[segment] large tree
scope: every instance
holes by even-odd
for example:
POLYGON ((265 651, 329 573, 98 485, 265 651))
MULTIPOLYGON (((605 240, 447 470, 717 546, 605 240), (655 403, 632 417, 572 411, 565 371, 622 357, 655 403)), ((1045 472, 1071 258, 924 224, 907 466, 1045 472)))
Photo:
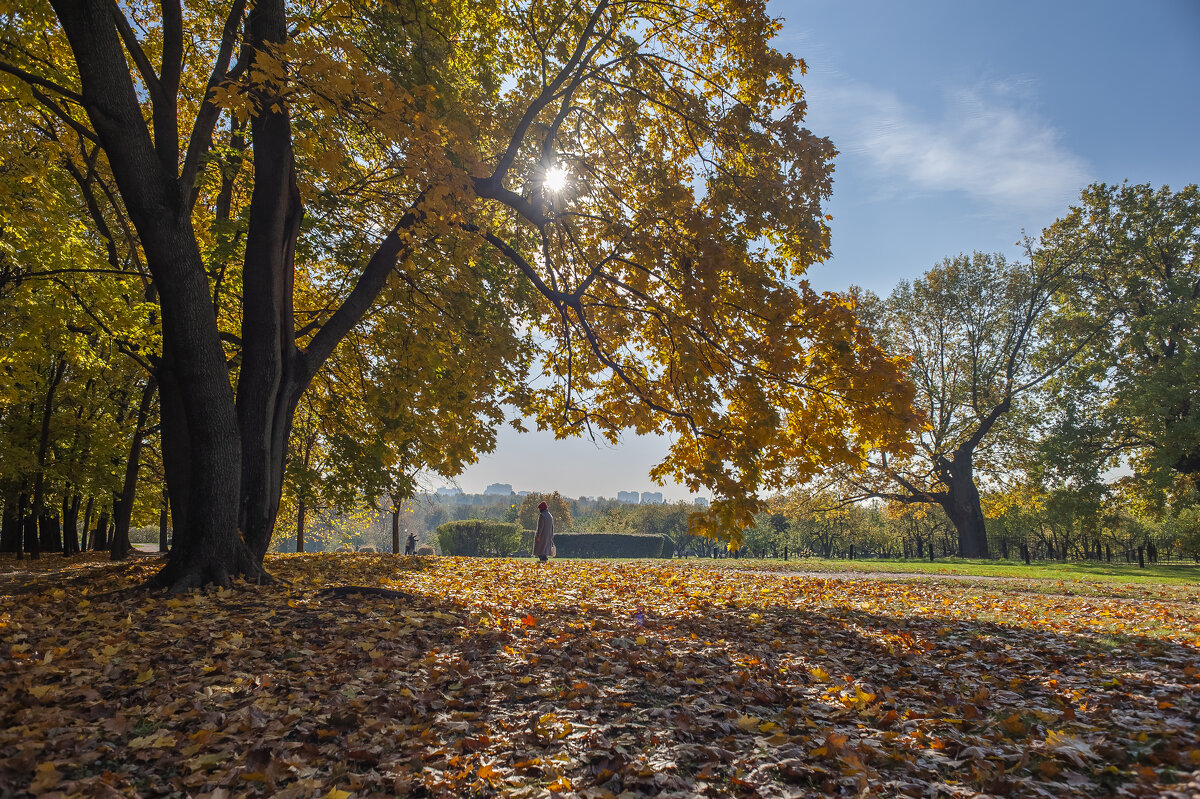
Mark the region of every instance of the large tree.
POLYGON ((1043 233, 1039 256, 1070 264, 1076 276, 1069 289, 1059 295, 1053 324, 1058 335, 1077 335, 1080 329, 1095 329, 1095 334, 1072 368, 1056 382, 1055 467, 1064 471, 1097 470, 1119 463, 1122 457, 1163 486, 1179 476, 1200 488, 1200 305, 1200 192, 1194 184, 1174 193, 1166 186, 1154 191, 1149 185, 1095 185, 1083 190, 1080 203, 1043 233))
POLYGON ((671 453, 653 472, 717 494, 706 532, 732 536, 752 518, 754 484, 781 485, 900 438, 911 420, 903 378, 841 302, 795 283, 808 264, 827 255, 828 233, 820 203, 829 195, 832 145, 803 128, 804 97, 793 77, 804 65, 769 46, 777 27, 762 2, 532 1, 401 0, 393 3, 203 2, 198 4, 55 0, 31 3, 3 18, 0 70, 24 87, 20 101, 54 116, 93 146, 117 188, 111 200, 135 232, 161 308, 162 352, 154 366, 161 398, 163 455, 175 523, 174 549, 159 581, 178 590, 240 575, 259 577, 278 509, 292 418, 302 393, 350 333, 372 317, 389 282, 412 284, 420 298, 396 315, 437 314, 442 285, 455 284, 503 305, 513 331, 524 331, 546 379, 519 393, 521 409, 558 433, 664 430, 674 438, 671 453), (507 271, 478 267, 500 258, 507 271))
POLYGON ((884 344, 909 359, 909 375, 916 387, 916 406, 926 420, 909 455, 873 457, 866 472, 850 479, 862 494, 902 503, 926 503, 941 506, 957 532, 962 557, 988 557, 989 550, 978 484, 979 472, 995 476, 1016 464, 1015 455, 1028 446, 1034 431, 1029 418, 1034 391, 1065 366, 1079 347, 1078 335, 1050 341, 1041 333, 1049 318, 1055 294, 1068 286, 1072 275, 1069 264, 1036 256, 1030 243, 1028 260, 1010 263, 1000 255, 975 254, 947 259, 914 282, 903 281, 885 301, 864 293, 860 301, 884 344))

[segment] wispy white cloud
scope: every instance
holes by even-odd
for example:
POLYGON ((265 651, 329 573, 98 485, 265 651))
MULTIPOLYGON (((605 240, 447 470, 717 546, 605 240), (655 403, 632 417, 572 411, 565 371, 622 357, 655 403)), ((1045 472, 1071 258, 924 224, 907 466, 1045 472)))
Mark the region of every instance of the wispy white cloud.
POLYGON ((1080 189, 1090 180, 1088 164, 1063 145, 1060 133, 1032 110, 1029 92, 1019 83, 991 84, 946 92, 942 106, 930 112, 906 103, 892 93, 842 82, 840 87, 812 93, 812 108, 820 115, 821 133, 830 135, 845 157, 863 158, 893 192, 960 192, 994 210, 1035 212, 1062 208, 1077 197, 1080 189))

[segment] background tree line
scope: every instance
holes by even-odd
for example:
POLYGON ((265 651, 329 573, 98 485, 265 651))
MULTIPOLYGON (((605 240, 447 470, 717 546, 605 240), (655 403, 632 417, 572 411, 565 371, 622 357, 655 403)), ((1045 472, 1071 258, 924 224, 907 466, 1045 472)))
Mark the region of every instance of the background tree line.
MULTIPOLYGON (((1037 240, 1028 240, 1020 263, 981 253, 949 259, 885 297, 854 291, 858 312, 888 349, 905 357, 924 422, 905 453, 867 458, 831 472, 820 485, 774 498, 744 535, 749 554, 923 556, 934 555, 1069 558, 1185 557, 1196 553, 1198 409, 1196 380, 1200 279, 1197 263, 1197 190, 1097 185, 1037 240)), ((0 307, 3 363, 0 549, 11 552, 72 551, 85 547, 126 554, 129 526, 168 528, 156 386, 139 362, 158 345, 145 280, 129 276, 112 285, 80 277, 62 265, 95 256, 80 225, 78 241, 51 238, 33 203, 9 219, 0 307)), ((382 402, 400 409, 404 390, 430 391, 414 377, 447 356, 436 349, 405 347, 406 373, 395 361, 358 353, 323 369, 297 409, 273 546, 304 552, 306 538, 327 549, 347 540, 389 550, 413 530, 424 540, 442 522, 475 517, 513 522, 535 513, 536 496, 494 507, 444 506, 414 499, 416 468, 439 457, 413 449, 436 438, 390 437, 404 417, 364 410, 382 402)), ((586 504, 549 495, 561 529, 666 534, 680 553, 711 552, 711 546, 689 534, 690 505, 586 504)), ((459 463, 488 436, 488 414, 463 404, 456 432, 464 446, 445 463, 459 463)), ((55 202, 66 217, 81 212, 79 183, 41 184, 36 202, 55 202)), ((12 192, 29 197, 28 183, 18 178, 12 192)), ((365 351, 375 345, 365 337, 351 340, 365 351)))

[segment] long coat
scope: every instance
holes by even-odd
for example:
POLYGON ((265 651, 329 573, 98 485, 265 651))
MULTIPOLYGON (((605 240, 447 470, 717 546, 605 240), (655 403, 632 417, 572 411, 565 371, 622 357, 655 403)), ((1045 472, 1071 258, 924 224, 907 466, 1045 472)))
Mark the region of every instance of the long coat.
POLYGON ((542 510, 539 514, 534 540, 533 555, 539 557, 549 557, 552 551, 554 527, 554 519, 548 510, 542 510))

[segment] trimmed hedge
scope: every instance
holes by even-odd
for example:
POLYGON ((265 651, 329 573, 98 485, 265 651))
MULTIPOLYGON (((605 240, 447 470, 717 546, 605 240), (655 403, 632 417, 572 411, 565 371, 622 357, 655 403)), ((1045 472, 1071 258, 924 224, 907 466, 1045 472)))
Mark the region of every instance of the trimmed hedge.
POLYGON ((436 528, 436 532, 442 554, 448 556, 469 556, 500 557, 507 556, 521 547, 524 538, 527 534, 516 524, 482 520, 462 520, 445 523, 436 528))
POLYGON ((666 539, 660 535, 617 533, 564 533, 553 536, 558 557, 591 558, 657 558, 661 556, 666 539))

